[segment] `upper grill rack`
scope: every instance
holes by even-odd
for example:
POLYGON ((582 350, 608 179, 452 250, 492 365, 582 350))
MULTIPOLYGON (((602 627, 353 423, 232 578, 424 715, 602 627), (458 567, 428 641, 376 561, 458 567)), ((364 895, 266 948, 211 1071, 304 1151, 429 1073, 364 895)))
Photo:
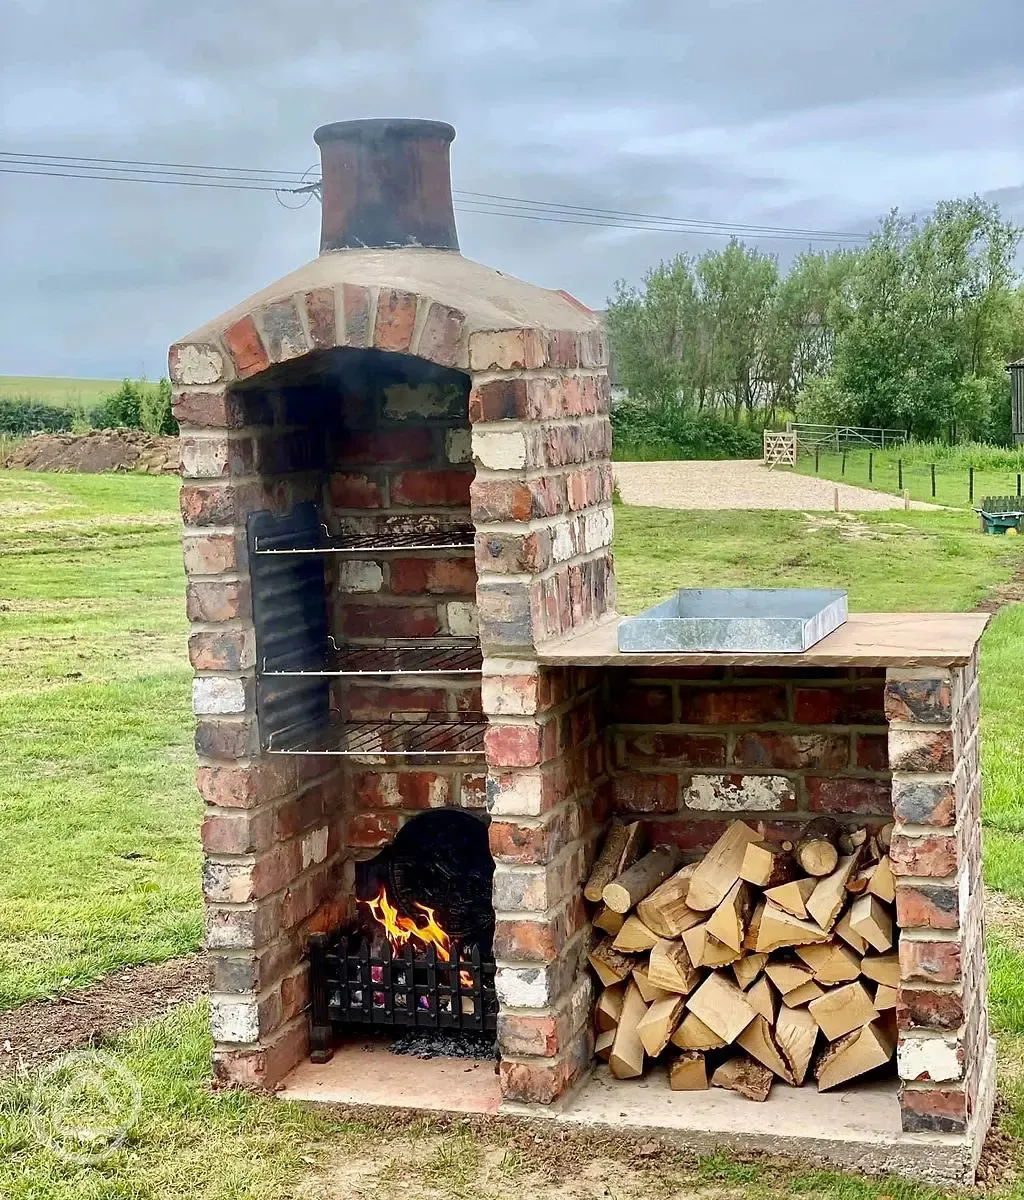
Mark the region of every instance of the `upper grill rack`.
POLYGON ((473 549, 475 532, 472 526, 461 526, 447 529, 420 531, 388 531, 370 534, 350 534, 332 535, 325 524, 321 524, 318 538, 310 545, 302 545, 276 535, 257 535, 254 539, 254 552, 259 555, 312 555, 329 553, 344 554, 356 554, 457 549, 473 549))
POLYGON ((486 717, 481 713, 464 713, 459 720, 446 713, 424 713, 412 720, 370 721, 353 722, 335 721, 315 729, 302 728, 282 731, 271 736, 267 748, 270 753, 291 754, 321 754, 363 757, 425 755, 454 755, 483 756, 486 717))
POLYGON ((313 667, 276 666, 264 657, 261 674, 265 676, 329 676, 333 677, 407 675, 436 675, 443 676, 480 675, 482 670, 482 655, 479 643, 472 639, 441 639, 428 643, 413 639, 392 639, 372 645, 339 645, 328 635, 329 648, 324 664, 313 667))

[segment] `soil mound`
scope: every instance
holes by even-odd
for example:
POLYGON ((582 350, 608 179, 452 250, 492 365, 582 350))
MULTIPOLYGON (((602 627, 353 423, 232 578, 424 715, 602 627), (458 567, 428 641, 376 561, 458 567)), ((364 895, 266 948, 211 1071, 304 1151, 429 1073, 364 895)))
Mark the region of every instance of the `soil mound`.
POLYGON ((39 471, 94 473, 126 471, 150 474, 177 474, 179 470, 179 445, 177 437, 159 437, 137 430, 118 429, 90 431, 84 434, 39 434, 28 439, 2 463, 6 468, 39 471))

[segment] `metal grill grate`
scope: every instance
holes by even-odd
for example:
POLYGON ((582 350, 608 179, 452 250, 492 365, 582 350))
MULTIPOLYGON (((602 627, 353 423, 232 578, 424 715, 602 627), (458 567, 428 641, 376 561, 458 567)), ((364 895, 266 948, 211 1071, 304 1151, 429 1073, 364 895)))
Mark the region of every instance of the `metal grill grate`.
POLYGON ((486 719, 482 713, 466 713, 463 720, 455 721, 447 713, 422 713, 409 720, 337 722, 315 729, 286 730, 272 737, 268 749, 270 753, 291 754, 323 754, 344 756, 483 755, 486 719))
POLYGON ((472 639, 447 639, 428 643, 418 640, 393 639, 380 644, 339 646, 329 637, 330 649, 327 654, 325 665, 315 668, 275 667, 264 658, 262 676, 383 676, 396 674, 411 675, 480 675, 482 670, 482 656, 479 643, 472 639))
POLYGON ((313 546, 279 544, 280 539, 256 538, 255 553, 259 555, 311 555, 327 553, 348 554, 384 553, 398 551, 421 551, 455 549, 472 549, 474 545, 474 530, 472 526, 461 526, 456 528, 421 531, 392 531, 370 534, 348 534, 332 536, 325 526, 321 525, 320 537, 313 546))

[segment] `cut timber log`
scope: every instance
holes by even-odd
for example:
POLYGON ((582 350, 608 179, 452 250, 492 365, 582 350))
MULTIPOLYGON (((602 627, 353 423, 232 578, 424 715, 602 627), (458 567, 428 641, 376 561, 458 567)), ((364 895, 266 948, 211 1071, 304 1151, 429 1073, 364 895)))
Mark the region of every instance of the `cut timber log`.
POLYGON ((839 858, 837 868, 830 874, 820 879, 806 904, 808 916, 812 919, 823 929, 830 931, 838 918, 847 897, 845 888, 857 865, 859 854, 855 853, 839 858))
POLYGON ((684 998, 680 995, 674 995, 651 1004, 646 1013, 637 1025, 637 1032, 648 1055, 652 1058, 657 1058, 668 1044, 680 1021, 683 1012, 684 998))
POLYGON ((624 953, 636 953, 650 950, 660 939, 634 914, 626 918, 621 929, 613 941, 613 947, 624 953))
POLYGON ((741 957, 742 951, 736 951, 720 942, 708 933, 707 925, 703 924, 683 932, 682 940, 686 947, 694 966, 714 968, 731 964, 741 957))
POLYGON ((759 840, 759 835, 742 821, 734 821, 725 831, 697 865, 691 879, 687 902, 690 908, 703 912, 716 909, 739 878, 747 844, 759 840))
POLYGON ((856 982, 832 990, 808 1005, 811 1014, 826 1037, 833 1041, 878 1019, 878 1014, 868 993, 861 983, 856 982))
POLYGON ((869 980, 894 988, 898 987, 900 979, 900 969, 898 952, 881 955, 867 955, 861 960, 860 969, 862 974, 869 980))
POLYGON ((820 817, 810 823, 797 843, 795 853, 796 861, 807 874, 818 877, 829 875, 837 868, 839 856, 837 846, 840 830, 838 823, 831 817, 820 817))
POLYGON ((816 888, 818 879, 810 875, 769 889, 765 893, 765 899, 798 919, 806 919, 807 915, 806 903, 816 888))
POLYGON ((775 1040, 788 1065, 797 1086, 801 1086, 805 1081, 819 1032, 817 1024, 807 1009, 790 1007, 784 1003, 780 1008, 774 1027, 775 1040))
POLYGON ((765 973, 778 990, 783 996, 803 986, 814 979, 813 969, 802 963, 782 961, 769 961, 765 973))
POLYGON ((755 949, 760 952, 767 952, 784 947, 808 944, 827 941, 830 935, 814 923, 797 918, 774 904, 767 904, 762 916, 755 949))
POLYGON ((781 845, 764 841, 750 842, 746 847, 740 870, 740 878, 760 888, 770 888, 783 884, 791 879, 796 869, 790 854, 785 851, 781 845))
POLYGON ((647 970, 647 980, 650 985, 675 994, 686 995, 693 990, 699 979, 699 975, 684 943, 661 938, 651 950, 647 970))
POLYGON ((804 1006, 821 997, 826 993, 813 979, 788 993, 785 997, 785 1003, 789 1006, 795 1008, 804 1006))
POLYGON ((595 1041, 595 1054, 603 1061, 608 1061, 615 1038, 615 1030, 611 1029, 602 1032, 597 1035, 595 1041))
POLYGON ((601 901, 603 888, 636 861, 642 851, 644 835, 641 823, 637 822, 627 825, 614 821, 610 829, 584 889, 584 897, 594 903, 601 901))
POLYGON ((824 1091, 881 1066, 890 1060, 894 1052, 895 1044, 888 1031, 879 1024, 870 1024, 829 1045, 819 1058, 815 1071, 819 1091, 824 1091))
POLYGON ((736 1043, 756 1060, 768 1068, 787 1083, 795 1086, 795 1078, 790 1068, 773 1040, 769 1023, 763 1016, 757 1015, 754 1020, 737 1038, 736 1043))
POLYGON ((841 938, 858 954, 863 954, 867 948, 867 942, 851 928, 849 912, 847 910, 836 924, 833 932, 841 938))
POLYGON ((768 960, 768 954, 752 952, 746 954, 732 965, 733 974, 739 987, 745 991, 757 978, 768 960))
POLYGON ((880 848, 887 854, 890 852, 892 838, 894 831, 894 822, 889 822, 881 827, 876 833, 876 839, 880 848))
POLYGON ((875 1007, 880 1013, 895 1008, 897 1003, 898 995, 898 988, 883 984, 878 984, 876 988, 875 995, 873 1001, 875 1007))
POLYGON ((614 949, 611 938, 604 938, 590 953, 588 957, 591 966, 604 986, 610 987, 625 980, 630 974, 637 961, 635 957, 626 955, 614 949))
POLYGON ((639 964, 633 968, 632 977, 641 993, 645 1003, 649 1004, 664 998, 672 993, 663 988, 650 984, 647 964, 639 964))
POLYGON ((876 951, 883 953, 893 946, 893 925, 891 917, 877 897, 869 893, 856 899, 850 909, 850 924, 852 929, 863 938, 876 951))
POLYGON ((703 1051, 723 1048, 727 1043, 692 1013, 687 1013, 670 1040, 673 1046, 686 1050, 698 1050, 703 1051))
POLYGON ((705 1090, 709 1087, 704 1053, 697 1051, 684 1051, 669 1064, 669 1085, 672 1090, 705 1090))
POLYGON ((716 1069, 711 1078, 711 1086, 734 1090, 752 1100, 762 1102, 767 1099, 773 1080, 772 1071, 744 1054, 733 1057, 723 1063, 716 1069))
POLYGON ((624 999, 625 989, 623 985, 616 985, 604 989, 595 1005, 595 1024, 598 1031, 607 1031, 615 1028, 619 1021, 624 999))
POLYGON ((820 984, 828 986, 856 980, 861 973, 860 960, 849 948, 835 941, 827 943, 796 948, 796 955, 813 971, 815 980, 820 984))
POLYGON ((862 828, 854 830, 844 829, 840 831, 837 844, 842 855, 849 855, 862 848, 868 843, 868 833, 866 829, 862 828))
POLYGON ((626 918, 621 914, 615 913, 602 904, 596 912, 592 921, 594 927, 614 937, 621 930, 626 918))
POLYGON ((763 975, 756 983, 745 992, 747 998, 758 1014, 771 1023, 775 1021, 775 1000, 767 978, 763 975))
POLYGON ((727 1043, 732 1043, 757 1015, 754 1008, 743 992, 722 973, 717 971, 712 973, 687 1000, 685 1007, 727 1043))
POLYGON ((631 981, 627 986, 619 1022, 609 1058, 609 1067, 614 1076, 621 1079, 637 1077, 642 1074, 644 1063, 644 1047, 637 1031, 637 1026, 648 1010, 636 985, 631 981))
POLYGON ((675 870, 681 859, 680 851, 675 846, 661 845, 656 847, 604 887, 602 895, 605 904, 614 911, 625 914, 641 900, 647 896, 675 870))
POLYGON ((692 875, 697 864, 685 864, 638 903, 637 914, 652 931, 663 937, 679 937, 683 931, 704 920, 704 915, 689 908, 686 901, 692 875))
POLYGON ((708 934, 738 953, 741 951, 752 908, 750 885, 738 878, 707 922, 706 927, 708 934))

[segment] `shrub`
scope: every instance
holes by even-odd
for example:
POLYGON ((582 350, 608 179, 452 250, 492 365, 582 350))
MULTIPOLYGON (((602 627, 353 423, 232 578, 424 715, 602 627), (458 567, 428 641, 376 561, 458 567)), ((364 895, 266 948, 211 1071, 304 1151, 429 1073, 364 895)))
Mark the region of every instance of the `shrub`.
POLYGON ((649 405, 633 400, 624 400, 614 405, 611 412, 614 455, 619 460, 723 459, 760 458, 762 453, 762 430, 758 427, 734 424, 705 413, 700 413, 675 405, 649 405))
POLYGON ((24 436, 40 432, 70 432, 76 417, 76 412, 72 409, 42 404, 28 399, 0 399, 0 433, 20 436, 24 436))
POLYGON ((176 434, 179 428, 171 410, 171 388, 168 380, 162 378, 155 386, 143 380, 124 379, 117 391, 106 398, 102 405, 92 411, 90 417, 98 428, 126 428, 141 429, 153 434, 176 434))

